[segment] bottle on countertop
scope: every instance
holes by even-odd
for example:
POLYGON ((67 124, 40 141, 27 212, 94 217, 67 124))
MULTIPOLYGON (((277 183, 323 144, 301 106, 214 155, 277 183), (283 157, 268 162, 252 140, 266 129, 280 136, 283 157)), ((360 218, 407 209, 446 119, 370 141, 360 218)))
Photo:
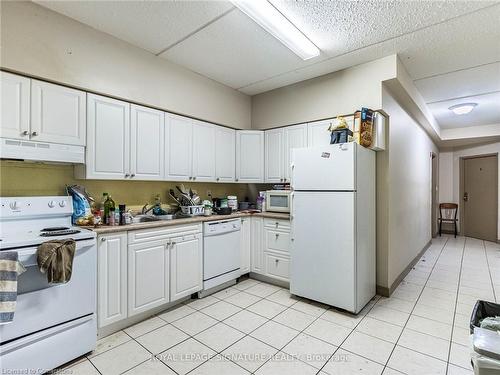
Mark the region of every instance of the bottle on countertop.
MULTIPOLYGON (((107 194, 107 197, 105 202, 104 203, 104 216, 106 219, 106 220, 105 224, 110 225, 114 225, 109 222, 111 208, 114 212, 115 210, 115 203, 112 198, 111 195, 107 194)), ((113 220, 114 222, 114 217, 113 220)))
POLYGON ((113 226, 115 225, 115 209, 116 208, 112 207, 108 209, 110 210, 109 211, 107 223, 108 225, 113 226))
POLYGON ((101 222, 102 224, 106 224, 106 220, 105 205, 106 199, 107 201, 108 194, 107 192, 103 192, 101 201, 99 209, 100 216, 101 218, 101 222))
POLYGON ((126 209, 126 205, 124 204, 119 204, 119 225, 125 225, 126 223, 125 219, 126 209))

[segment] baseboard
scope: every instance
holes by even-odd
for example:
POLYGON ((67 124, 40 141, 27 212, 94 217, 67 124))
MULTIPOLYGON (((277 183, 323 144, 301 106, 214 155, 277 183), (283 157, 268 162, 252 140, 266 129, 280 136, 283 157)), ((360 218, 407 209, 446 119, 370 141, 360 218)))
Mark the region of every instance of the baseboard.
POLYGON ((390 287, 388 287, 377 285, 376 288, 377 294, 378 294, 384 297, 389 297, 399 285, 401 282, 412 269, 431 244, 432 241, 430 240, 410 263, 400 274, 392 284, 390 287))

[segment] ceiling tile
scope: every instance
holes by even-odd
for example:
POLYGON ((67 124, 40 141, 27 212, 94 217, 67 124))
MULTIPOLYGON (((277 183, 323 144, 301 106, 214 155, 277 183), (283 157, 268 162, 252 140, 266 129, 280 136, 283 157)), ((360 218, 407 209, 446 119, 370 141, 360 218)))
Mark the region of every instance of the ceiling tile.
POLYGON ((464 127, 478 125, 495 124, 500 123, 500 92, 495 93, 469 97, 458 100, 452 100, 429 104, 429 108, 442 129, 446 129, 464 127), (474 110, 468 114, 464 115, 457 115, 448 109, 450 106, 468 102, 473 102, 478 104, 474 110))
MULTIPOLYGON (((245 86, 251 83, 269 78, 286 71, 310 64, 311 60, 305 62, 239 10, 235 9, 223 17, 162 54, 160 56, 234 88, 245 86)), ((323 57, 315 58, 316 62, 323 57)))
POLYGON ((364 1, 304 1, 270 0, 272 4, 284 14, 327 55, 334 56, 405 34, 497 3, 493 1, 364 1))
POLYGON ((43 6, 65 15, 156 54, 175 43, 209 22, 218 17, 233 7, 229 1, 52 1, 43 1, 34 1, 43 6))
POLYGON ((415 81, 415 85, 427 103, 435 102, 452 98, 456 98, 488 93, 496 91, 500 91, 500 62, 483 65, 476 67, 452 72, 418 80, 415 81))

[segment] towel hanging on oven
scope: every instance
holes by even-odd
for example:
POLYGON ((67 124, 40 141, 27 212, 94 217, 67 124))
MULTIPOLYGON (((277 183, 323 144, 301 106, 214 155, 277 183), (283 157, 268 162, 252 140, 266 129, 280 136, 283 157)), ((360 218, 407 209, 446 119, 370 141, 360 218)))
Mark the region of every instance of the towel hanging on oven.
POLYGON ((46 273, 48 282, 51 283, 65 283, 69 282, 71 278, 73 261, 76 246, 74 239, 69 239, 67 240, 55 240, 47 241, 39 245, 37 251, 37 261, 39 268, 42 273, 46 273))
POLYGON ((18 253, 14 251, 0 251, 0 324, 5 324, 13 321, 17 298, 17 280, 19 275, 25 271, 24 267, 18 260, 18 253))

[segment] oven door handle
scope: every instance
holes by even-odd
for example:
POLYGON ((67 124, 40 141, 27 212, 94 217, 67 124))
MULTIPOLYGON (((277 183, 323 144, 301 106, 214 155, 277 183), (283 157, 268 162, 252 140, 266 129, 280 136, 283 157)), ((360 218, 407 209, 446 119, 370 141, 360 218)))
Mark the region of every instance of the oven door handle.
MULTIPOLYGON (((37 259, 37 247, 31 247, 17 251, 18 255, 18 261, 23 264, 24 267, 38 266, 37 259)), ((76 256, 84 250, 93 246, 97 243, 95 239, 90 239, 92 240, 76 241, 76 245, 75 256, 76 256)))

